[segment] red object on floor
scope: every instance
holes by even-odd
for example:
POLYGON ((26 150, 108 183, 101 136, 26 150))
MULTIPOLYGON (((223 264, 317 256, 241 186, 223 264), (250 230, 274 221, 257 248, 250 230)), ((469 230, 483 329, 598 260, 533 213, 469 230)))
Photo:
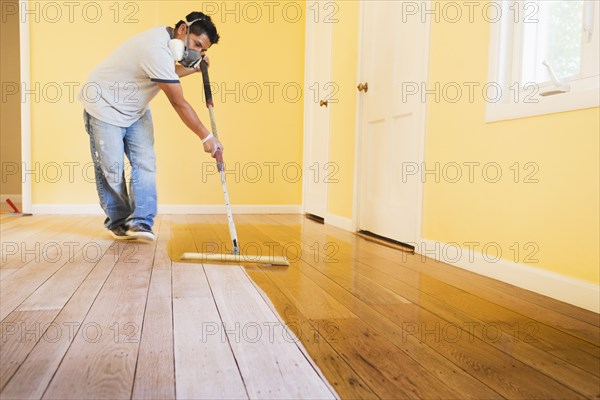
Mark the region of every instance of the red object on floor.
POLYGON ((7 197, 6 202, 13 210, 15 214, 16 213, 20 214, 21 212, 9 198, 8 199, 7 197))

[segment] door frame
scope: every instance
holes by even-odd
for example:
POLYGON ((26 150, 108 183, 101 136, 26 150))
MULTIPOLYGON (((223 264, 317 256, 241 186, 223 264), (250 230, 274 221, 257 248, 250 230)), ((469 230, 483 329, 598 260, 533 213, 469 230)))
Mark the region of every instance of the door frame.
MULTIPOLYGON (((355 142, 355 151, 353 201, 353 214, 352 223, 353 231, 358 231, 360 228, 359 224, 360 216, 360 196, 362 160, 361 159, 361 145, 363 137, 363 118, 364 102, 360 92, 356 91, 356 97, 355 142)), ((422 167, 424 160, 425 144, 425 140, 427 129, 427 102, 421 102, 420 109, 419 131, 417 163, 422 167)), ((364 0, 360 0, 359 17, 358 59, 357 68, 357 84, 364 81, 362 74, 364 61, 363 54, 364 22, 364 0)), ((418 179, 417 184, 418 188, 417 193, 417 217, 415 237, 420 241, 422 240, 423 206, 423 191, 424 187, 422 179, 418 179)), ((426 26, 425 49, 423 63, 427 68, 424 75, 425 82, 429 82, 429 66, 431 43, 431 24, 428 17, 425 22, 426 26)), ((425 4, 429 4, 431 0, 425 0, 425 4)))
MULTIPOLYGON (((308 49, 312 45, 314 36, 314 30, 310 28, 310 19, 306 17, 305 24, 305 47, 304 52, 305 56, 304 65, 304 81, 303 128, 303 150, 302 173, 302 203, 301 210, 302 214, 306 214, 306 198, 308 190, 308 179, 310 179, 309 169, 310 165, 308 166, 311 140, 310 136, 308 132, 314 112, 310 111, 313 104, 312 94, 309 89, 315 82, 314 77, 310 71, 309 64, 312 61, 307 57, 308 49)), ((326 111, 329 121, 329 130, 325 138, 326 148, 325 150, 326 158, 323 163, 329 163, 330 129, 331 115, 329 107, 326 107, 326 111)), ((325 184, 325 213, 322 217, 326 220, 328 213, 328 185, 325 184)), ((331 46, 329 50, 332 54, 333 46, 333 27, 329 26, 329 33, 331 36, 331 46)), ((331 79, 332 66, 331 62, 325 67, 329 69, 329 76, 331 79)), ((309 2, 307 1, 305 5, 305 13, 308 15, 309 2)), ((323 82, 317 82, 320 88, 323 82)))
MULTIPOLYGON (((21 212, 32 213, 32 180, 27 177, 27 169, 32 168, 31 161, 31 103, 30 96, 26 96, 24 101, 20 101, 21 105, 20 109, 21 133, 21 179, 22 183, 21 204, 21 212)), ((30 33, 29 18, 22 15, 22 10, 27 7, 28 0, 18 0, 19 12, 19 39, 20 45, 19 49, 20 55, 20 82, 25 83, 27 87, 31 87, 30 82, 30 33)))

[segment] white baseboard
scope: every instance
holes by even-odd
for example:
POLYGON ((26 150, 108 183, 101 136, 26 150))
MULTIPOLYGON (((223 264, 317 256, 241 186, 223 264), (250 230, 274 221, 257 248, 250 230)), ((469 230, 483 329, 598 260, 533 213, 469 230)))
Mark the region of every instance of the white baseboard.
POLYGON ((99 204, 37 204, 33 203, 31 209, 32 214, 37 215, 41 214, 60 215, 104 215, 103 211, 99 204))
POLYGON ((354 225, 352 219, 347 218, 331 214, 326 214, 325 219, 325 223, 339 228, 347 231, 354 232, 354 225))
POLYGON ((596 284, 556 273, 502 259, 497 260, 487 255, 485 259, 482 253, 474 249, 460 248, 456 245, 426 239, 422 239, 415 245, 415 252, 464 269, 528 290, 595 312, 600 313, 600 286, 596 284))
MULTIPOLYGON (((32 204, 32 214, 60 214, 64 215, 71 214, 103 215, 104 214, 100 206, 96 204, 32 204)), ((301 205, 232 205, 232 212, 235 214, 299 214, 301 211, 301 205)), ((158 205, 158 214, 225 214, 226 210, 225 205, 158 205)))

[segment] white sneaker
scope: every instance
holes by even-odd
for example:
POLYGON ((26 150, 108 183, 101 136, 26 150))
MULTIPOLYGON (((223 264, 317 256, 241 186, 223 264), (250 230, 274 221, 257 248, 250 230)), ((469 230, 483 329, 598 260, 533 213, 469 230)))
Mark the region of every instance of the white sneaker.
POLYGON ((123 225, 110 229, 110 231, 114 239, 119 240, 130 240, 135 238, 129 235, 128 235, 126 227, 123 225))
POLYGON ((139 240, 152 241, 156 240, 156 236, 152 231, 151 227, 146 224, 137 224, 129 227, 126 233, 127 235, 139 240))

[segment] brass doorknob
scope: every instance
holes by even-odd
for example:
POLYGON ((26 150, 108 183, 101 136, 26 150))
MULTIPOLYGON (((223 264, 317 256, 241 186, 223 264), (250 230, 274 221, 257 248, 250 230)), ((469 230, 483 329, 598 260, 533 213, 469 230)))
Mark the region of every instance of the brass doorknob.
POLYGON ((368 84, 367 82, 363 83, 365 84, 359 83, 357 87, 359 91, 364 91, 366 93, 368 90, 368 84))
POLYGON ((319 105, 320 103, 321 108, 323 106, 328 107, 328 100, 320 100, 319 105))

